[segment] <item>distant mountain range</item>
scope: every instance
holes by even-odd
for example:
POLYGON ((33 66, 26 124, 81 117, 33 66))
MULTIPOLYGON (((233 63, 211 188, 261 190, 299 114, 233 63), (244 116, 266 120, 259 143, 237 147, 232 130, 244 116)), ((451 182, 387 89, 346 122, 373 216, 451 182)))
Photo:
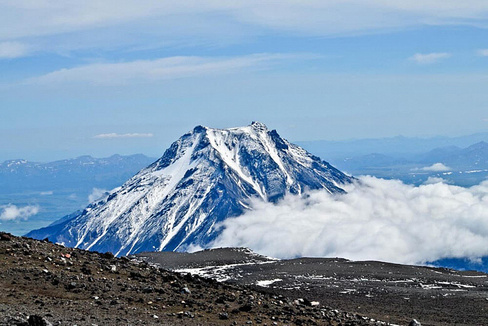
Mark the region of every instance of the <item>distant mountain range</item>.
POLYGON ((227 129, 215 129, 198 126, 172 144, 161 158, 140 172, 100 201, 92 203, 79 214, 48 227, 30 232, 27 236, 39 239, 47 238, 67 246, 100 251, 110 251, 117 255, 126 255, 144 251, 183 250, 192 245, 205 247, 219 235, 218 223, 228 218, 240 215, 250 207, 250 200, 254 198, 274 202, 284 197, 286 193, 299 194, 312 189, 324 189, 332 193, 343 193, 342 185, 350 183, 353 179, 313 155, 281 138, 275 130, 268 130, 264 124, 253 122, 250 126, 227 129))
POLYGON ((0 163, 0 216, 2 212, 2 207, 13 205, 18 208, 27 207, 38 207, 38 213, 27 218, 19 218, 7 220, 0 218, 0 229, 20 236, 33 229, 48 225, 61 217, 83 208, 91 201, 99 197, 104 192, 119 186, 138 171, 157 159, 138 154, 127 156, 114 155, 107 158, 95 158, 87 156, 45 163, 22 160, 11 160, 0 163))
POLYGON ((68 188, 72 189, 87 188, 91 190, 94 187, 112 188, 121 184, 143 167, 155 161, 155 159, 139 154, 127 156, 115 155, 105 158, 94 158, 90 156, 83 156, 76 158, 57 161, 46 163, 32 162, 25 160, 10 160, 0 163, 0 193, 11 193, 27 191, 35 191, 56 190, 68 188))
POLYGON ((372 175, 384 178, 394 178, 399 179, 407 183, 419 184, 424 182, 430 177, 439 177, 458 185, 465 186, 469 186, 480 183, 488 177, 488 142, 482 141, 464 148, 456 146, 450 146, 435 148, 423 153, 411 154, 407 156, 397 155, 390 153, 372 153, 365 155, 352 156, 348 158, 331 160, 331 162, 340 169, 354 175, 372 175))
POLYGON ((488 142, 488 133, 477 133, 471 135, 456 137, 449 137, 439 136, 427 138, 397 136, 388 138, 379 138, 337 141, 328 141, 324 140, 312 141, 296 141, 298 145, 320 157, 326 157, 332 162, 338 161, 349 158, 362 156, 374 153, 381 153, 389 156, 409 158, 411 156, 416 156, 430 151, 436 148, 443 148, 452 146, 464 148, 476 143, 483 142, 488 142))

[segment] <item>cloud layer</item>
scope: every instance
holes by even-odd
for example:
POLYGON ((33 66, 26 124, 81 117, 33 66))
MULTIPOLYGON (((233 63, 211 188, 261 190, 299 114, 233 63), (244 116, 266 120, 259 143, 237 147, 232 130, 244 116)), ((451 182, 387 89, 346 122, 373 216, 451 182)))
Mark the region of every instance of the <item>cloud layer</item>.
POLYGON ((417 53, 410 57, 410 60, 414 61, 419 64, 432 64, 444 59, 448 58, 452 55, 448 53, 429 53, 427 54, 417 53))
POLYGON ((281 258, 301 256, 330 257, 341 257, 357 260, 365 260, 369 259, 411 264, 428 262, 447 257, 468 257, 474 259, 488 255, 488 181, 471 188, 465 188, 439 183, 417 186, 406 185, 397 180, 386 180, 369 177, 362 177, 359 183, 348 187, 346 195, 330 195, 323 191, 316 191, 305 197, 289 196, 276 205, 259 201, 252 202, 253 210, 242 216, 224 221, 222 235, 214 242, 213 247, 228 246, 241 246, 248 247, 260 253, 281 258))
POLYGON ((27 46, 21 43, 17 42, 0 42, 0 59, 9 59, 21 57, 27 55, 29 50, 27 46))
POLYGON ((151 133, 128 133, 124 134, 112 133, 106 133, 104 134, 100 134, 93 136, 93 138, 102 139, 125 138, 149 138, 155 136, 151 133))
POLYGON ((34 205, 30 205, 22 207, 19 207, 11 204, 7 205, 0 205, 0 221, 10 221, 20 219, 26 219, 38 213, 39 211, 39 206, 34 205))
POLYGON ((250 55, 233 57, 214 57, 210 58, 193 56, 185 56, 169 57, 152 60, 140 60, 128 62, 116 63, 99 63, 86 65, 74 68, 58 70, 41 76, 30 79, 27 83, 44 84, 85 83, 96 85, 118 85, 125 84, 129 82, 139 82, 174 79, 196 76, 229 73, 253 67, 267 67, 282 61, 297 58, 312 58, 317 56, 298 54, 254 54, 250 55))
POLYGON ((442 163, 434 163, 433 165, 425 167, 424 167, 420 170, 426 171, 437 172, 441 172, 450 171, 451 169, 451 168, 442 163))
POLYGON ((483 56, 488 56, 488 49, 481 49, 477 51, 478 55, 483 56))
MULTIPOLYGON (((5 39, 57 34, 122 26, 129 24, 146 26, 147 32, 156 27, 168 26, 163 23, 176 19, 173 23, 184 21, 193 33, 204 25, 212 24, 216 27, 222 20, 242 27, 236 33, 242 33, 242 29, 253 31, 257 28, 276 30, 294 33, 304 33, 322 35, 370 31, 387 28, 407 27, 424 25, 461 24, 482 25, 482 20, 488 16, 488 4, 482 0, 468 0, 464 1, 450 0, 428 0, 420 2, 412 0, 397 1, 375 0, 352 0, 348 1, 330 0, 314 0, 303 2, 288 0, 276 2, 265 2, 253 0, 236 0, 231 2, 222 0, 202 1, 191 0, 183 2, 151 0, 142 2, 133 0, 116 1, 112 0, 100 1, 90 0, 74 2, 54 1, 6 0, 0 6, 0 18, 3 23, 0 27, 0 40, 5 39), (147 22, 161 22, 155 26, 147 22)), ((224 33, 227 31, 215 29, 215 33, 224 33)), ((165 33, 164 29, 160 28, 158 33, 165 33)), ((181 28, 174 28, 177 33, 181 28)))

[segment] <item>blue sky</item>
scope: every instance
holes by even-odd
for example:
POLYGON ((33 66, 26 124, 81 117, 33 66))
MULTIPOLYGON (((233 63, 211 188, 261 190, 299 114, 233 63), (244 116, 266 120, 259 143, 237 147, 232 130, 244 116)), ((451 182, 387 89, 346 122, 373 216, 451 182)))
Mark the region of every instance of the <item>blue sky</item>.
POLYGON ((0 161, 16 158, 45 161, 87 154, 99 156, 140 153, 159 157, 170 143, 198 124, 222 128, 249 124, 253 120, 262 121, 290 140, 336 140, 403 135, 407 136, 460 135, 488 131, 488 2, 475 0, 412 1, 363 0, 333 1, 156 1, 7 1, 0 2, 0 161))

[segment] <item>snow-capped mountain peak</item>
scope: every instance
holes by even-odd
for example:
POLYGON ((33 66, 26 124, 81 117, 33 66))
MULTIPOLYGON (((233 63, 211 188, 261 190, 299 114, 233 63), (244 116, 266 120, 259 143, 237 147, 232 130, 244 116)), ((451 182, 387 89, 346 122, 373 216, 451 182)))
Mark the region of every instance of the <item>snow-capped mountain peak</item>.
POLYGON ((261 122, 253 122, 250 126, 236 128, 220 129, 198 126, 173 143, 160 159, 141 171, 105 198, 88 206, 83 212, 61 224, 32 232, 28 235, 38 238, 48 237, 52 240, 66 245, 101 251, 111 251, 120 256, 143 251, 182 250, 192 244, 204 247, 219 234, 216 225, 228 217, 238 216, 248 209, 250 198, 257 198, 274 202, 284 197, 287 193, 300 194, 309 189, 327 189, 330 193, 343 192, 340 186, 345 183, 349 183, 352 179, 313 155, 281 138, 275 130, 270 130, 261 122))

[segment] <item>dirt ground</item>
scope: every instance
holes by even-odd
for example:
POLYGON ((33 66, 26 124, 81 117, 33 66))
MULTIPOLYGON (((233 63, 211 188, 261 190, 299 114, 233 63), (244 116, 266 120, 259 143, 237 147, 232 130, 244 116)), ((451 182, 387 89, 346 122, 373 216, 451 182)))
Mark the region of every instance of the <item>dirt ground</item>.
POLYGON ((386 325, 365 316, 337 310, 323 305, 316 305, 306 300, 294 300, 278 294, 266 293, 245 286, 224 284, 211 279, 176 273, 125 258, 114 258, 112 254, 91 252, 59 246, 49 242, 17 237, 0 232, 0 325, 218 325, 386 325))
POLYGON ((192 273, 225 281, 230 284, 243 285, 274 295, 282 295, 293 299, 304 298, 321 304, 364 315, 395 324, 406 325, 414 318, 424 325, 488 325, 488 274, 476 272, 462 272, 449 269, 402 265, 371 261, 361 262, 354 262, 343 259, 304 258, 289 260, 273 260, 242 249, 216 249, 191 254, 181 253, 142 253, 138 257, 152 263, 156 263, 168 269, 188 271, 192 273))

